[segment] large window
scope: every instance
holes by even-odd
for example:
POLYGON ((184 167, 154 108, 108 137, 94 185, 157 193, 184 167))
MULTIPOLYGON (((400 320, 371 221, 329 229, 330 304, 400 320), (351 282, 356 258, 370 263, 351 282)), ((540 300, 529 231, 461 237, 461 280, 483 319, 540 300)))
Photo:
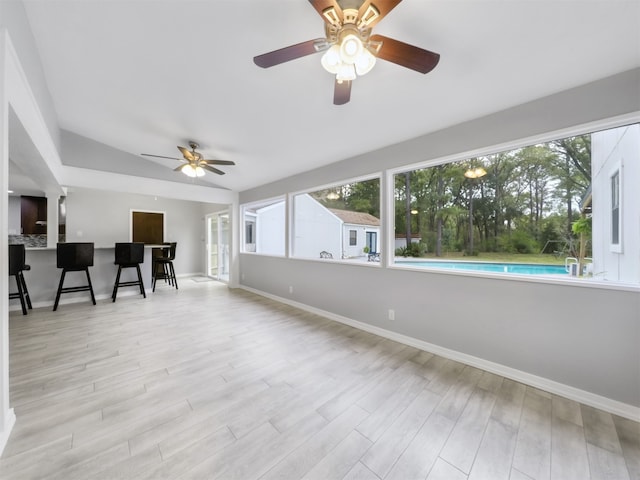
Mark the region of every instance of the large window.
POLYGON ((348 262, 375 262, 386 267, 419 269, 442 272, 462 271, 466 274, 510 274, 546 280, 590 279, 640 285, 640 236, 636 227, 640 212, 637 186, 640 181, 640 124, 632 124, 587 134, 581 134, 495 153, 430 164, 421 168, 394 171, 387 176, 391 198, 381 202, 379 177, 360 179, 291 194, 287 202, 284 197, 242 206, 243 251, 299 258, 348 262), (383 237, 381 219, 387 219, 390 224, 383 237))
POLYGON ((377 242, 378 234, 380 230, 380 178, 366 180, 356 181, 318 190, 296 194, 293 198, 292 247, 292 256, 296 257, 340 260, 356 262, 369 261, 371 248, 377 249, 377 245, 367 244, 367 240, 377 242))
POLYGON ((624 262, 636 262, 626 277, 617 267, 619 259, 611 260, 603 252, 621 245, 625 222, 636 222, 640 212, 640 202, 636 197, 634 213, 621 210, 625 181, 637 185, 640 179, 640 127, 636 124, 584 135, 575 136, 498 153, 394 174, 395 214, 395 265, 403 267, 508 273, 563 278, 570 276, 637 283, 640 259, 628 258, 624 262), (635 158, 634 165, 622 176, 616 167, 625 158, 635 158))
POLYGON ((276 199, 248 205, 242 206, 243 236, 243 251, 263 254, 268 255, 285 255, 285 223, 286 219, 285 204, 284 198, 276 199))

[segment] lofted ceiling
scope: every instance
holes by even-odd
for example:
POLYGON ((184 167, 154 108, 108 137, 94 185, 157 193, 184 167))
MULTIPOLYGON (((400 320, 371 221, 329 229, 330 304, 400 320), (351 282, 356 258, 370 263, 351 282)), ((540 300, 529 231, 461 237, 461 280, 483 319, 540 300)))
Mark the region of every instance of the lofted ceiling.
POLYGON ((376 149, 640 66, 639 2, 635 0, 403 0, 373 31, 441 54, 440 64, 426 76, 379 59, 372 72, 354 81, 350 104, 333 106, 333 77, 321 67, 319 53, 264 70, 253 63, 253 56, 325 35, 322 19, 307 0, 25 0, 25 6, 61 128, 133 155, 130 160, 150 173, 155 169, 169 170, 178 165, 176 161, 141 157, 141 153, 179 157, 177 147, 195 139, 205 157, 235 161, 235 167, 222 167, 226 176, 208 174, 202 179, 210 185, 240 191, 376 149))

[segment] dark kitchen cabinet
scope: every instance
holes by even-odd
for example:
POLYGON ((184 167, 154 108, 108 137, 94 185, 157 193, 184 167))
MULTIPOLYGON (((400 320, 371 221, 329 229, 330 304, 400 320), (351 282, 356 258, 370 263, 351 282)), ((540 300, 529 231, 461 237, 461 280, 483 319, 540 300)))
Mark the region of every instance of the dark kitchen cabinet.
POLYGON ((26 235, 35 234, 47 234, 47 229, 46 223, 47 217, 47 199, 44 197, 21 196, 21 220, 22 234, 26 235))

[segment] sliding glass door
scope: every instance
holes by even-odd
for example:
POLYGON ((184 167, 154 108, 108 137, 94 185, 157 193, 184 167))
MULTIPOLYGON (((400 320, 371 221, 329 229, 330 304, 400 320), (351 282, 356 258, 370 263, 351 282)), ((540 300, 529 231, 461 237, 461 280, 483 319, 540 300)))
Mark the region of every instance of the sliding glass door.
POLYGON ((212 278, 223 281, 228 282, 229 278, 229 251, 230 245, 229 216, 228 212, 210 214, 206 217, 207 227, 206 225, 207 235, 207 275, 212 278))

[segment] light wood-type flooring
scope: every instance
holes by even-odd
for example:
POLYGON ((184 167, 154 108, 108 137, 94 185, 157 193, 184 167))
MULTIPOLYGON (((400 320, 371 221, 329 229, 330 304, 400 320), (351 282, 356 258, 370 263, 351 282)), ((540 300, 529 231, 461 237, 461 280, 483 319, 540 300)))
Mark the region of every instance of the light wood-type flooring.
POLYGON ((334 322, 223 284, 182 279, 178 291, 162 284, 145 300, 138 296, 120 296, 115 304, 108 300, 61 305, 57 312, 39 308, 22 317, 20 311, 10 313, 10 398, 18 419, 0 462, 2 480, 46 478, 65 479, 343 479, 384 480, 533 479, 640 479, 640 428, 639 424, 531 387, 334 322))

